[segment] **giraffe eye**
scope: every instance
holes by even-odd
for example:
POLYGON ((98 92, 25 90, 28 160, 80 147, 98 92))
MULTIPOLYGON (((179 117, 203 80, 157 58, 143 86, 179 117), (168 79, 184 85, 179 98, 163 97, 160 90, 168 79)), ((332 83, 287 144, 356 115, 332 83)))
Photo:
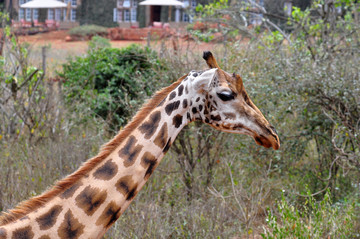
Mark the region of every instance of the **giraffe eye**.
POLYGON ((217 95, 221 100, 225 101, 229 101, 234 99, 235 97, 235 93, 226 91, 222 91, 224 92, 217 93, 217 95))

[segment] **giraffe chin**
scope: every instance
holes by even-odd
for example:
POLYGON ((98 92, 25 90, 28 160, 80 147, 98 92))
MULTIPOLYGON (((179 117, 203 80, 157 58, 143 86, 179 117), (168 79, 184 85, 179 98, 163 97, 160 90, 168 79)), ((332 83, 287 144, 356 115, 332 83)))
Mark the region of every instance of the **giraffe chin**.
POLYGON ((257 144, 266 148, 270 148, 271 146, 274 150, 278 150, 280 146, 280 145, 275 137, 271 135, 267 137, 260 135, 261 136, 257 135, 252 137, 254 138, 254 139, 257 144))

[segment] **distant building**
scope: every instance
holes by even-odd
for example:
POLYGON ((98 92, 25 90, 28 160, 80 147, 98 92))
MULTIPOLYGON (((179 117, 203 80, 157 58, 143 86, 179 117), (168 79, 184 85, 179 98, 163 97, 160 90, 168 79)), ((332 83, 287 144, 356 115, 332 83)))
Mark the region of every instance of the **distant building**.
MULTIPOLYGON (((100 14, 109 14, 106 16, 112 16, 112 25, 116 24, 122 27, 128 27, 132 25, 140 26, 142 27, 151 25, 154 22, 168 22, 169 20, 172 22, 191 22, 192 18, 188 11, 195 8, 198 3, 206 4, 212 0, 178 0, 184 3, 185 8, 176 7, 172 7, 169 13, 169 6, 140 6, 139 3, 145 0, 117 0, 107 2, 107 4, 113 5, 112 12, 106 13, 101 12, 100 14), (171 19, 168 18, 171 14, 171 19)), ((96 23, 98 16, 92 13, 84 13, 83 11, 88 8, 80 5, 83 4, 93 4, 92 1, 78 0, 58 0, 68 4, 68 8, 56 9, 26 9, 20 8, 20 5, 31 0, 5 0, 4 8, 10 13, 10 18, 15 21, 21 21, 21 20, 30 22, 35 20, 40 21, 49 20, 53 20, 61 22, 79 22, 82 24, 93 24, 104 25, 104 19, 96 23), (92 17, 97 19, 89 19, 92 17)), ((93 11, 97 11, 96 7, 91 10, 93 11)), ((107 11, 112 8, 110 5, 107 11)))
MULTIPOLYGON (((178 0, 184 3, 184 8, 178 7, 171 7, 170 14, 172 19, 169 19, 169 6, 139 6, 139 3, 144 0, 117 0, 116 8, 114 8, 113 13, 113 21, 118 23, 121 26, 127 27, 133 25, 148 26, 155 22, 168 22, 169 20, 172 22, 191 22, 192 19, 187 10, 191 9, 195 9, 198 3, 198 0, 178 0)), ((211 2, 208 0, 202 0, 202 2, 211 2)))
POLYGON ((58 9, 28 9, 20 8, 20 4, 21 5, 31 0, 5 0, 5 8, 10 14, 10 18, 13 20, 19 20, 17 21, 23 20, 27 21, 42 20, 41 18, 51 20, 62 21, 66 21, 77 22, 77 7, 81 4, 81 0, 57 0, 68 4, 68 8, 58 9), (44 11, 44 16, 42 16, 41 11, 44 11))

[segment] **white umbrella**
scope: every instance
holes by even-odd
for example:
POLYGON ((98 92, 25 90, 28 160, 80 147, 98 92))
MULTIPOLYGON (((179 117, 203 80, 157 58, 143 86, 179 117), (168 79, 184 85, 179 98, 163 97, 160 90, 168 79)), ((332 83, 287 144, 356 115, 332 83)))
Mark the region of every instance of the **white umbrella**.
POLYGON ((177 6, 184 7, 184 4, 182 2, 175 0, 145 0, 145 1, 138 3, 141 5, 149 5, 166 6, 177 6))
POLYGON ((66 6, 68 5, 63 2, 58 1, 54 0, 33 0, 31 1, 30 1, 20 5, 21 8, 59 8, 68 7, 66 6))

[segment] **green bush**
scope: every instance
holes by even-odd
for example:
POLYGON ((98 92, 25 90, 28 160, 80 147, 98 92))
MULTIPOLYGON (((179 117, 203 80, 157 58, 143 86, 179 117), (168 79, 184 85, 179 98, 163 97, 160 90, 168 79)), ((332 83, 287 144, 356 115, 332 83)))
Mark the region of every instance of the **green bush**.
POLYGON ((321 201, 317 202, 313 196, 309 192, 304 204, 301 208, 297 208, 285 199, 284 193, 281 199, 277 204, 279 216, 277 216, 269 211, 267 222, 268 227, 262 235, 263 238, 271 239, 274 238, 353 238, 356 236, 353 223, 355 219, 354 213, 355 207, 348 202, 342 203, 332 204, 331 198, 329 189, 321 201))
POLYGON ((83 25, 71 29, 68 33, 72 36, 84 36, 82 37, 91 36, 99 35, 103 36, 107 34, 107 28, 105 27, 100 26, 96 25, 83 25))
POLYGON ((100 36, 94 36, 88 44, 89 48, 89 52, 100 49, 101 48, 110 48, 111 46, 110 40, 106 38, 104 38, 100 36))
MULTIPOLYGON (((100 117, 109 124, 109 129, 116 130, 120 127, 125 125, 130 116, 135 112, 137 108, 146 98, 152 94, 157 84, 153 81, 156 73, 155 69, 159 67, 159 61, 155 52, 137 45, 132 45, 123 49, 104 47, 106 48, 96 48, 97 43, 91 42, 89 51, 87 56, 71 59, 63 65, 63 71, 58 74, 64 79, 64 87, 66 103, 70 106, 75 102, 77 102, 76 110, 81 113, 85 110, 90 110, 91 114, 100 117)), ((105 44, 101 41, 101 45, 105 44)))

